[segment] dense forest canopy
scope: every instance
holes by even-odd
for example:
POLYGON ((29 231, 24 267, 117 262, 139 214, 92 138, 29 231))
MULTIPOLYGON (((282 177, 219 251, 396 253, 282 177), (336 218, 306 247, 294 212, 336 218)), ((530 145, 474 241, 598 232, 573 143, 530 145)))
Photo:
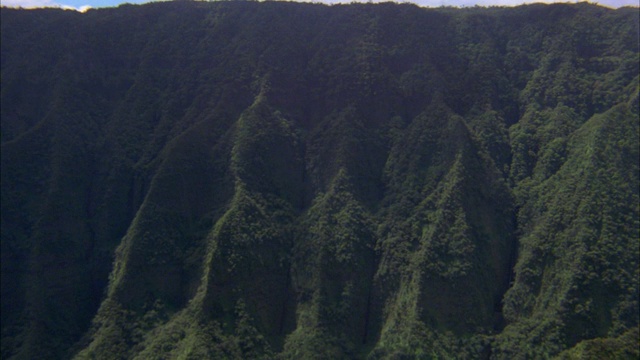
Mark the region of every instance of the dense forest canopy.
POLYGON ((1 9, 1 359, 539 359, 638 359, 639 231, 639 8, 609 9, 588 3, 520 6, 513 8, 429 9, 394 3, 333 5, 274 2, 173 2, 78 11, 1 9))

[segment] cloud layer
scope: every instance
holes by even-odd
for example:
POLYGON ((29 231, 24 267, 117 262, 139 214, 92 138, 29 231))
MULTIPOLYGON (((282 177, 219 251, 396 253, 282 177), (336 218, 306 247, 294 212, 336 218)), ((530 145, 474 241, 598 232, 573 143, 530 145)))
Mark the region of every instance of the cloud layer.
POLYGON ((84 12, 91 8, 91 5, 87 5, 75 6, 58 3, 53 0, 1 0, 0 3, 1 6, 30 9, 35 8, 59 8, 84 12))
MULTIPOLYGON (((460 7, 464 6, 468 7, 477 5, 482 6, 515 6, 524 4, 539 3, 575 3, 581 1, 551 0, 416 0, 415 3, 422 6, 436 7, 443 6, 453 6, 460 7)), ((595 1, 589 1, 593 3, 613 8, 617 8, 625 6, 639 6, 639 0, 599 0, 595 1)))
MULTIPOLYGON (((81 0, 84 4, 79 3, 74 4, 75 0, 67 0, 68 5, 59 3, 54 0, 0 0, 0 5, 10 7, 32 8, 51 7, 74 10, 83 12, 93 7, 116 6, 124 2, 136 3, 140 1, 114 0, 109 1, 101 0, 91 5, 85 2, 93 0, 81 0)), ((412 1, 396 0, 399 2, 411 2, 421 6, 430 7, 451 6, 456 7, 485 6, 515 6, 530 3, 554 3, 559 2, 564 3, 578 1, 549 0, 416 0, 412 1)), ((613 8, 618 8, 624 6, 640 6, 640 0, 598 0, 593 3, 613 8)), ((352 0, 309 0, 315 2, 334 3, 348 3, 352 0)))

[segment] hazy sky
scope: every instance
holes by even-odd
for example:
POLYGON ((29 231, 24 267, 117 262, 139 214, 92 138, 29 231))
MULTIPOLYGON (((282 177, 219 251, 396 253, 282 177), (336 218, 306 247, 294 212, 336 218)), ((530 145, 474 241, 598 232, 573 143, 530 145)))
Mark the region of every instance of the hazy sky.
MULTIPOLYGON (((123 3, 145 3, 149 0, 50 0, 0 0, 2 6, 30 8, 37 7, 58 7, 83 11, 89 8, 106 7, 116 6, 123 3)), ((411 1, 397 0, 397 2, 411 2, 423 6, 431 7, 448 6, 457 6, 457 7, 478 5, 483 6, 490 6, 494 5, 501 6, 512 6, 526 3, 545 2, 543 3, 564 2, 577 2, 575 1, 537 0, 419 0, 411 1)), ((640 6, 640 0, 598 0, 593 2, 602 5, 614 8, 625 6, 640 6)), ((321 0, 323 1, 313 0, 315 2, 331 3, 350 2, 352 0, 321 0)))

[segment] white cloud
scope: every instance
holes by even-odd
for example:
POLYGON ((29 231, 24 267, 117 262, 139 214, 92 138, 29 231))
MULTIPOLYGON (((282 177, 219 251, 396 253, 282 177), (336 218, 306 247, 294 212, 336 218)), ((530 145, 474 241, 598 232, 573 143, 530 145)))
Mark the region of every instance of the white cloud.
POLYGON ((53 0, 0 0, 0 5, 4 7, 23 8, 27 9, 36 8, 59 8, 67 10, 73 10, 83 12, 85 12, 91 8, 90 4, 77 7, 58 3, 53 0))
MULTIPOLYGON (((404 3, 414 3, 417 5, 427 7, 439 7, 443 6, 460 7, 487 6, 515 6, 527 4, 540 3, 552 4, 553 3, 575 3, 587 1, 587 0, 372 0, 376 2, 394 1, 404 3)), ((640 4, 640 0, 589 0, 590 3, 614 8, 626 6, 631 6, 638 7, 640 4)), ((336 3, 348 3, 353 0, 311 0, 315 2, 336 3)), ((368 0, 355 0, 358 2, 368 2, 368 0)))

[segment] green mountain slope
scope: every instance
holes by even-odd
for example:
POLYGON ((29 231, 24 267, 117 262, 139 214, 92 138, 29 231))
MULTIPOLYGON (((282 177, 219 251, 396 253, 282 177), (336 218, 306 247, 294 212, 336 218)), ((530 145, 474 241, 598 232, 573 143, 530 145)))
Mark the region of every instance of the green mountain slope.
POLYGON ((608 9, 588 4, 529 5, 514 8, 426 9, 402 3, 331 5, 272 2, 169 2, 81 12, 1 9, 1 173, 2 359, 254 359, 429 359, 634 358, 638 357, 639 221, 639 25, 637 8, 608 9))

